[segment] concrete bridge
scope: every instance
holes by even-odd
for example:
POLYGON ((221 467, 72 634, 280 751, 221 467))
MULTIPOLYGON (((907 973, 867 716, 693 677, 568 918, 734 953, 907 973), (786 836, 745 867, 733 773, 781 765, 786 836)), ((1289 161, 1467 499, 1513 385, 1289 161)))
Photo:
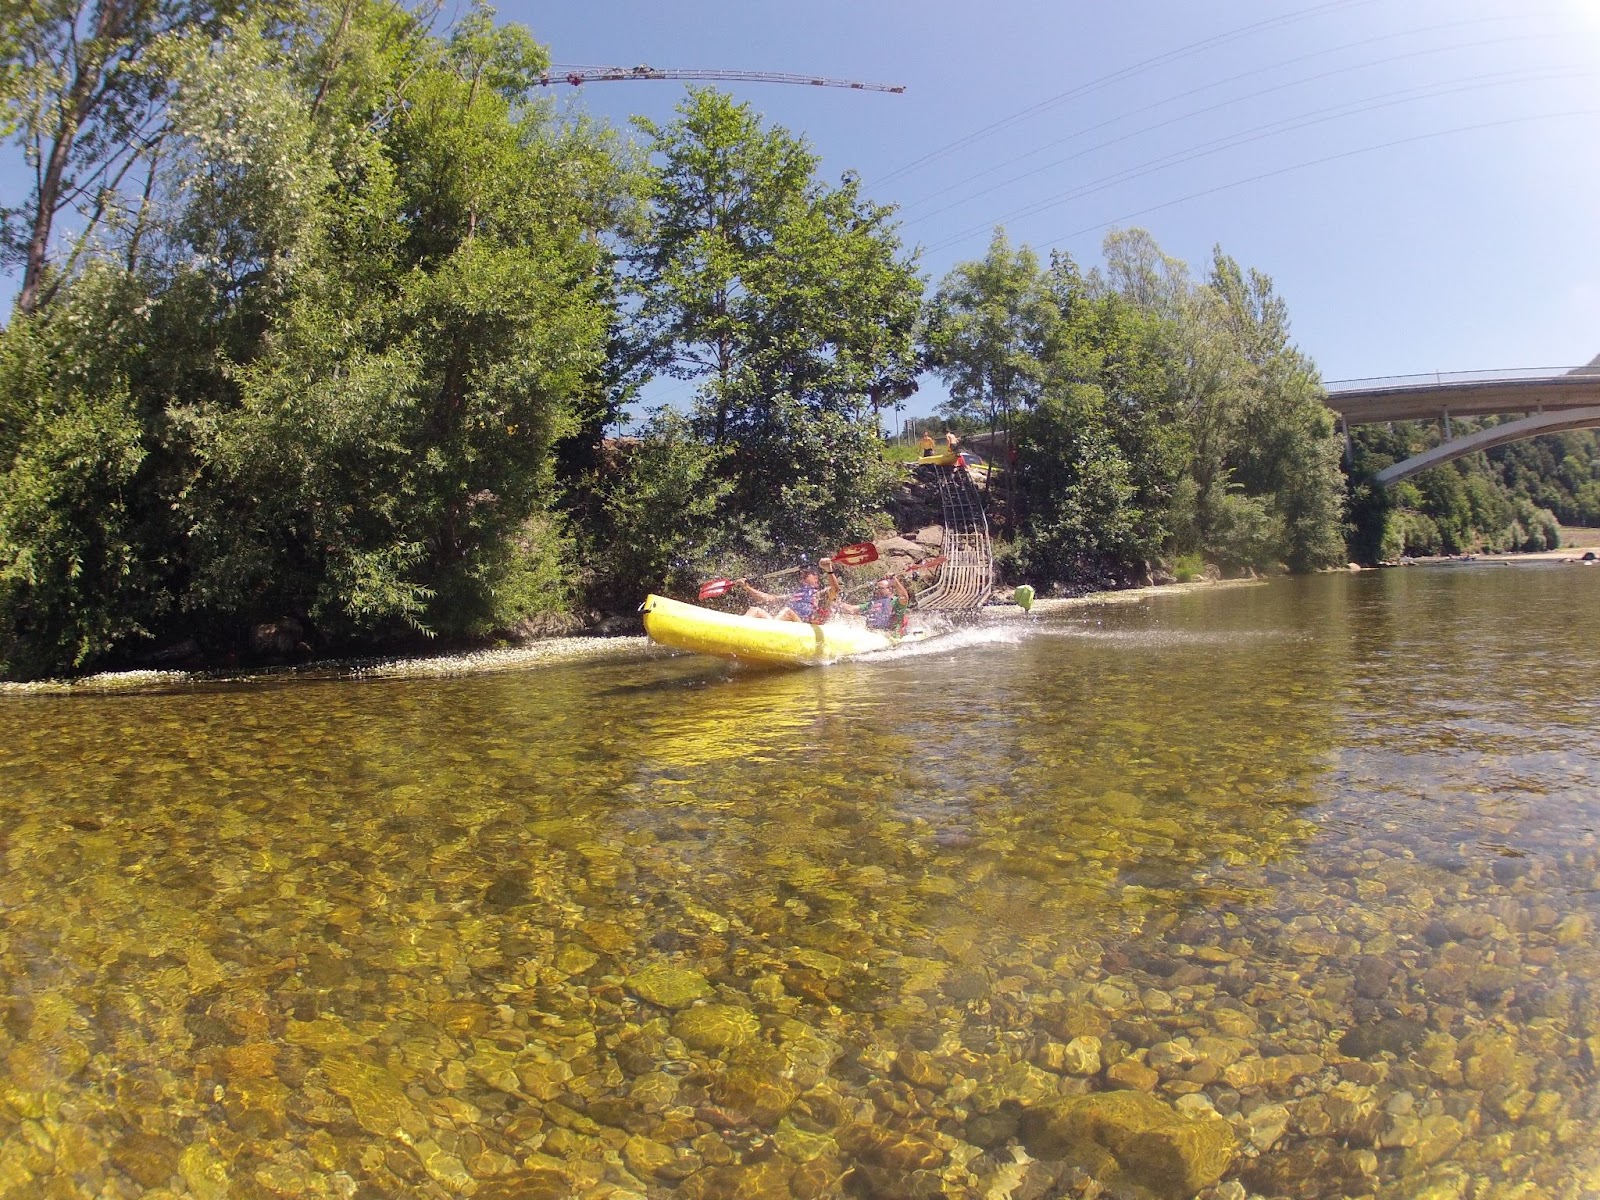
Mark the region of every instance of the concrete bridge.
POLYGON ((1340 381, 1326 383, 1328 406, 1339 415, 1349 455, 1349 426, 1408 420, 1439 420, 1444 431, 1441 444, 1382 470, 1375 478, 1384 487, 1418 472, 1480 450, 1541 435, 1575 429, 1600 428, 1600 358, 1574 369, 1540 369, 1484 373, 1455 373, 1340 381), (1451 417, 1525 414, 1521 418, 1456 438, 1451 433, 1451 417))

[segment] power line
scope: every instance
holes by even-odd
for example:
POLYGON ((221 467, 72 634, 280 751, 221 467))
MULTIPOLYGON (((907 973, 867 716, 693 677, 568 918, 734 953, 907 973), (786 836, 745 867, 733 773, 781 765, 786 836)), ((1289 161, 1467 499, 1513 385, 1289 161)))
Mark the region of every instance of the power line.
POLYGON ((1120 224, 1177 205, 1259 181, 1378 151, 1452 135, 1539 121, 1600 115, 1600 107, 1524 116, 1480 123, 1406 137, 1317 158, 1198 191, 1082 228, 1071 233, 1047 239, 1052 245, 1120 224))
POLYGON ((580 86, 584 83, 658 80, 698 80, 764 82, 850 89, 901 94, 906 90, 905 86, 856 81, 791 73, 760 71, 680 68, 654 68, 643 64, 633 67, 554 64, 533 82, 541 86, 571 85, 580 86))
POLYGON ((1296 22, 1332 10, 1372 3, 1376 0, 1327 0, 1310 8, 1258 21, 1190 44, 1136 63, 1046 99, 992 123, 924 155, 872 181, 878 186, 908 174, 926 164, 973 143, 993 132, 1073 99, 1156 67, 1180 60, 1262 30, 1296 22))
MULTIPOLYGON (((1475 76, 1426 89, 1408 89, 1338 105, 1259 126, 1168 154, 1080 185, 1062 194, 1016 209, 1001 216, 964 229, 931 246, 929 250, 939 250, 995 225, 1029 217, 1129 180, 1279 134, 1404 103, 1525 82, 1541 82, 1552 79, 1591 78, 1592 71, 1571 70, 1564 73, 1550 72, 1528 76, 1525 72, 1502 72, 1475 76)), ((927 220, 967 201, 963 200, 911 220, 908 224, 927 220)))
MULTIPOLYGON (((1185 112, 1097 144, 966 196, 968 201, 1101 149, 1106 149, 1132 138, 1237 104, 1339 75, 1430 55, 1490 45, 1502 46, 1509 40, 1547 40, 1558 35, 1541 34, 1512 39, 1504 38, 1439 47, 1432 47, 1340 67, 1185 112)), ((1163 108, 1175 102, 1251 76, 1277 70, 1333 53, 1403 36, 1463 25, 1474 25, 1518 19, 1498 17, 1466 22, 1458 22, 1353 42, 1242 73, 1180 93, 1080 129, 996 164, 994 169, 1022 161, 1048 149, 1144 113, 1163 108)), ((969 186, 974 180, 969 177, 899 206, 902 213, 939 197, 969 186)))

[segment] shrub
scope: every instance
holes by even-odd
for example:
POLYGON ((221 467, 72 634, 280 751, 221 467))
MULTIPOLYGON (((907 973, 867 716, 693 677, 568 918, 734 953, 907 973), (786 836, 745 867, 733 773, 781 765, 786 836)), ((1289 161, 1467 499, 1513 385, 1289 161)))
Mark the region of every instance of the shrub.
POLYGON ((1205 567, 1203 557, 1197 553, 1190 553, 1177 556, 1173 566, 1173 573, 1178 583, 1186 583, 1195 581, 1203 578, 1205 567))

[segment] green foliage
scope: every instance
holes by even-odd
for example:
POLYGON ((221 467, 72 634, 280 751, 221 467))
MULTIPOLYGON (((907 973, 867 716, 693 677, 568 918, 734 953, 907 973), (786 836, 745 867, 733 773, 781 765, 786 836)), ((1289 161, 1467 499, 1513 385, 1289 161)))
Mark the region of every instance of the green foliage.
POLYGON ((1194 582, 1204 577, 1205 565, 1203 558, 1197 553, 1179 554, 1174 560, 1173 569, 1173 574, 1177 582, 1182 583, 1194 582))
POLYGON ((766 128, 750 108, 712 90, 691 90, 677 120, 663 127, 641 120, 657 163, 649 220, 634 243, 628 282, 636 300, 632 323, 636 378, 659 372, 698 382, 692 428, 714 448, 730 450, 717 467, 728 488, 722 510, 764 529, 770 539, 793 546, 825 544, 863 526, 885 501, 890 476, 878 452, 878 410, 908 392, 916 369, 913 336, 921 283, 894 234, 890 210, 865 200, 853 175, 832 189, 814 179, 818 159, 806 145, 780 128, 766 128))
POLYGON ((250 623, 288 614, 309 622, 325 646, 413 633, 482 634, 573 603, 574 540, 554 511, 553 445, 595 409, 609 329, 609 286, 599 233, 621 218, 632 187, 607 138, 583 126, 557 124, 530 92, 545 55, 520 29, 494 27, 488 9, 475 9, 446 42, 431 38, 413 18, 385 4, 287 13, 291 26, 237 21, 223 38, 169 40, 150 61, 168 104, 164 152, 143 223, 64 286, 49 321, 15 321, 5 336, 6 437, 4 657, 14 671, 62 669, 135 648, 142 633, 199 632, 213 648, 244 642, 250 623))
POLYGON ((339 180, 336 201, 299 222, 273 336, 230 372, 239 403, 190 415, 192 432, 209 465, 197 531, 196 591, 210 604, 304 613, 331 637, 364 636, 403 626, 425 632, 469 632, 520 614, 496 602, 496 596, 523 596, 541 571, 526 558, 542 544, 527 533, 550 493, 550 448, 572 425, 563 398, 581 390, 601 361, 606 318, 592 277, 597 251, 583 239, 582 197, 563 200, 544 173, 551 146, 540 111, 508 101, 495 45, 524 62, 520 39, 509 38, 469 55, 459 39, 410 68, 406 104, 376 142, 325 148, 327 178, 339 180))
POLYGON ((160 62, 170 44, 186 39, 213 40, 239 6, 231 0, 101 0, 90 6, 75 0, 3 0, 0 4, 0 97, 7 113, 0 126, 18 142, 30 167, 31 190, 20 207, 0 213, 0 263, 23 268, 17 311, 28 314, 49 303, 95 247, 102 228, 138 224, 141 207, 122 191, 125 181, 151 180, 164 140, 164 109, 173 81, 160 62), (65 262, 52 254, 57 219, 74 208, 80 219, 65 262))
MULTIPOLYGON (((1590 471, 1600 474, 1600 459, 1591 458, 1593 438, 1586 430, 1514 443, 1438 466, 1392 486, 1387 492, 1372 485, 1363 505, 1352 505, 1351 553, 1362 561, 1392 561, 1400 557, 1510 550, 1536 550, 1559 547, 1562 519, 1585 519, 1584 499, 1590 471)), ((1368 479, 1383 468, 1438 444, 1444 432, 1432 423, 1402 422, 1391 425, 1361 427, 1352 432, 1356 460, 1351 479, 1368 479)), ((1454 421, 1452 430, 1458 437, 1481 426, 1477 421, 1454 421)))
POLYGON ((994 430, 1010 426, 1013 413, 1036 404, 1045 373, 1046 348, 1058 313, 1034 252, 1025 246, 1013 251, 1002 229, 996 229, 984 259, 957 265, 943 280, 929 305, 925 338, 927 362, 948 385, 951 399, 942 409, 944 416, 994 430))
POLYGON ((1133 229, 1107 238, 1107 276, 1093 280, 1098 290, 1119 295, 1156 319, 1182 391, 1181 417, 1191 445, 1188 473, 1193 485, 1180 491, 1171 522, 1179 549, 1197 550, 1220 562, 1260 568, 1282 563, 1297 572, 1332 565, 1344 559, 1344 482, 1340 472, 1341 446, 1322 396, 1314 365, 1290 343, 1287 307, 1263 273, 1243 270, 1217 249, 1206 285, 1192 285, 1185 265, 1164 255, 1146 233, 1133 229))
POLYGON ((1024 535, 1021 556, 1029 577, 1062 581, 1078 571, 1122 570, 1159 553, 1169 537, 1170 507, 1188 448, 1174 409, 1176 393, 1152 320, 1114 295, 1091 296, 1070 259, 1054 261, 1044 287, 1056 309, 1043 362, 1044 381, 1038 399, 1016 424, 1020 507, 1024 535))
POLYGON ((1267 569, 1278 563, 1286 540, 1283 520, 1269 497, 1248 495, 1234 491, 1228 491, 1214 498, 1207 544, 1208 554, 1223 566, 1267 569))
POLYGON ((1287 308, 1261 272, 1244 273, 1219 251, 1208 284, 1195 286, 1184 264, 1163 254, 1147 233, 1130 229, 1107 237, 1105 270, 1083 278, 1070 260, 1060 259, 1042 276, 1028 251, 1013 252, 999 235, 984 262, 962 265, 945 280, 929 321, 929 360, 942 367, 969 418, 975 397, 989 397, 985 410, 1010 424, 1018 454, 1014 507, 1023 522, 1022 560, 1039 579, 1138 574, 1142 560, 1173 552, 1198 553, 1230 566, 1308 570, 1342 561, 1344 555, 1341 450, 1312 363, 1289 343, 1287 308))
POLYGON ((33 317, 18 316, 0 339, 0 672, 25 677, 93 664, 120 638, 137 637, 164 606, 158 589, 164 528, 152 529, 152 512, 144 488, 150 475, 144 428, 113 348, 131 331, 125 317, 127 298, 116 281, 93 273, 66 302, 33 317))
POLYGON ((467 626, 463 632, 484 635, 515 629, 544 618, 564 616, 572 611, 579 574, 577 542, 557 515, 535 510, 512 535, 494 546, 492 554, 486 554, 478 576, 490 599, 475 627, 467 626))
POLYGON ((655 411, 636 440, 615 447, 616 461, 606 464, 586 482, 583 499, 586 561, 591 572, 590 594, 605 607, 622 608, 636 604, 644 594, 689 581, 703 563, 703 549, 722 540, 718 512, 732 485, 718 474, 727 452, 710 446, 695 436, 686 417, 669 409, 655 411))
POLYGON ((1554 513, 1561 523, 1579 526, 1600 526, 1600 434, 1590 429, 1545 436, 1494 448, 1485 454, 1486 469, 1510 492, 1554 513))

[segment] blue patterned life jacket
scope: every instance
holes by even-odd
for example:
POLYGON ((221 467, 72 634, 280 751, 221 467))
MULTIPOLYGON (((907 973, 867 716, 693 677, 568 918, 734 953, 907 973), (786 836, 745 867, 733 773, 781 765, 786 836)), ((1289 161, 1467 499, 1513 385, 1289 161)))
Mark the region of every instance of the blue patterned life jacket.
POLYGON ((908 611, 896 595, 875 595, 868 603, 865 610, 866 623, 869 628, 897 634, 902 633, 908 611))
POLYGON ((819 587, 803 584, 790 596, 789 607, 803 620, 826 619, 826 610, 822 610, 819 618, 819 587))

